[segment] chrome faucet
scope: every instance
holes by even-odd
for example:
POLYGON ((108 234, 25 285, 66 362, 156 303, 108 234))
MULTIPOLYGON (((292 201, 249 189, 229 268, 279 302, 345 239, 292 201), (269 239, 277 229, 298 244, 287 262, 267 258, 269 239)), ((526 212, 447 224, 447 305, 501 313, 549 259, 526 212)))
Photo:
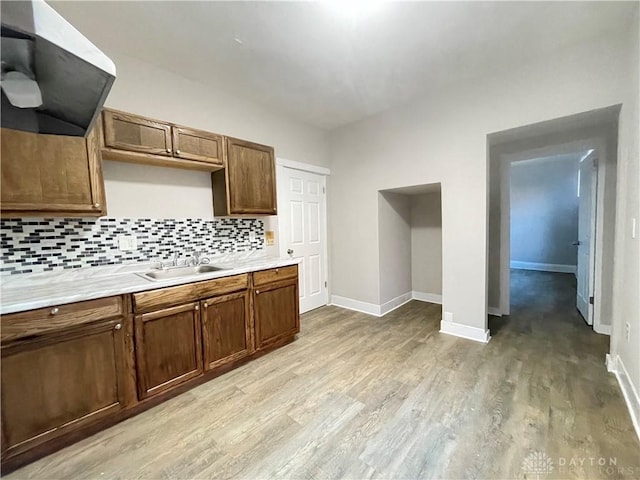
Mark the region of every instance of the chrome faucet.
POLYGON ((202 252, 194 251, 191 256, 191 259, 193 266, 203 265, 204 264, 208 264, 211 260, 207 257, 202 257, 202 252))

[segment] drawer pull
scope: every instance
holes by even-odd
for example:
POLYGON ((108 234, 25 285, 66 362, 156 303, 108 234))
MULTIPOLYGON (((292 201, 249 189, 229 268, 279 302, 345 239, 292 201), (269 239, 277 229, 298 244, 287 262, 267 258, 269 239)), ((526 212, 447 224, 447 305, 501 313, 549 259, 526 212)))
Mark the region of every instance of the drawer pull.
POLYGON ((166 151, 167 153, 171 153, 173 151, 169 148, 167 148, 166 151))
POLYGON ((120 330, 122 328, 122 324, 121 323, 117 323, 114 327, 115 330, 120 330))
POLYGON ((259 295, 260 293, 259 289, 258 291, 257 289, 256 294, 259 295))
POLYGON ((55 315, 59 313, 59 308, 57 307, 53 307, 55 308, 52 308, 50 312, 52 314, 50 315, 55 315))
POLYGON ((178 155, 180 155, 181 151, 179 149, 174 152, 178 155))
POLYGON ((277 267, 275 270, 276 275, 278 272, 279 274, 279 270, 277 267))

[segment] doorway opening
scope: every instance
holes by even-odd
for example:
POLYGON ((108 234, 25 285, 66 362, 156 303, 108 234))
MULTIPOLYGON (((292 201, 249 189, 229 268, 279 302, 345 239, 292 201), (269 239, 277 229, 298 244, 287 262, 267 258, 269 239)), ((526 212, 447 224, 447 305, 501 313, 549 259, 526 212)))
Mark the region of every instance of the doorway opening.
POLYGON ((563 274, 575 284, 572 306, 597 333, 610 334, 612 317, 614 232, 616 209, 618 105, 489 135, 489 234, 488 309, 491 316, 511 315, 512 290, 523 293, 521 282, 515 288, 511 280, 563 274), (546 161, 546 168, 564 169, 567 176, 563 188, 557 173, 542 169, 546 161), (551 192, 546 201, 536 205, 533 199, 545 189, 551 192), (533 221, 536 215, 544 218, 533 221), (529 272, 542 272, 539 276, 529 272), (574 193, 572 202, 569 192, 574 193))
POLYGON ((379 191, 378 210, 379 229, 380 299, 380 315, 384 314, 412 299, 437 304, 442 304, 442 214, 441 183, 434 183, 389 189, 379 191))
MULTIPOLYGON (((516 283, 521 287, 527 281, 541 281, 554 275, 528 275, 520 271, 547 272, 559 276, 569 276, 563 281, 566 288, 576 289, 575 305, 587 324, 593 325, 593 311, 590 300, 593 296, 595 273, 595 232, 597 181, 596 159, 594 150, 590 150, 512 162, 509 167, 510 193, 510 261, 511 277, 517 276, 520 280, 516 283)), ((512 305, 516 298, 512 295, 512 305)))

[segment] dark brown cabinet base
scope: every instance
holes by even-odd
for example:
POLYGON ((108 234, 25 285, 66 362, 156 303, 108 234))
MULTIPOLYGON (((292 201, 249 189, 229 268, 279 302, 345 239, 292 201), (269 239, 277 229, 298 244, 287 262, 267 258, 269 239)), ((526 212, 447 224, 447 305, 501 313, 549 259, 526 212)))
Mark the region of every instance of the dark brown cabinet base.
POLYGON ((299 330, 297 265, 122 296, 106 298, 3 316, 1 325, 2 383, 2 474, 8 472, 97 432, 209 380, 292 341, 299 330))
POLYGON ((138 378, 138 395, 141 400, 160 393, 201 374, 202 366, 201 331, 199 313, 199 306, 196 302, 140 315, 135 317, 135 337, 138 378))

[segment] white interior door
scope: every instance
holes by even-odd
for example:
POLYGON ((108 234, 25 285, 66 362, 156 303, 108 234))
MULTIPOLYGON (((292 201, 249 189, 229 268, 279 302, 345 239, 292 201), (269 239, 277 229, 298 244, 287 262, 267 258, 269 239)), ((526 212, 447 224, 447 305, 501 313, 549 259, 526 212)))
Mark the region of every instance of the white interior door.
POLYGON ((280 254, 301 259, 299 266, 300 280, 299 284, 301 313, 314 309, 327 304, 326 261, 326 176, 285 167, 278 166, 277 173, 278 195, 278 209, 280 240, 280 254))
POLYGON ((590 155, 580 163, 579 172, 579 202, 578 237, 577 270, 577 308, 589 326, 593 324, 593 309, 589 299, 593 294, 594 264, 595 266, 594 247, 595 217, 597 174, 596 167, 596 160, 594 156, 590 155))

